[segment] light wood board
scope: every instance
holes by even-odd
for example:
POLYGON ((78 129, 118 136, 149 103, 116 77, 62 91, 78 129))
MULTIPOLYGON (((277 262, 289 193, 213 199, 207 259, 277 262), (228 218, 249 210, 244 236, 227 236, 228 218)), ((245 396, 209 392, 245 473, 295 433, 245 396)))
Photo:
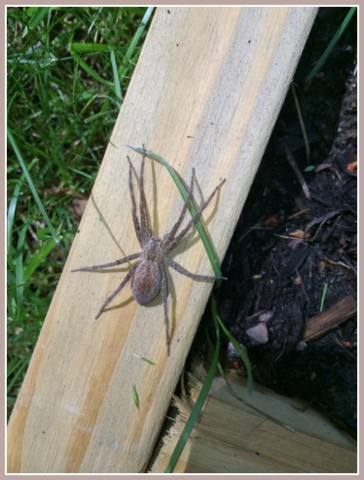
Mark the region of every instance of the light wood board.
MULTIPOLYGON (((238 399, 232 395, 221 377, 215 379, 201 415, 175 468, 174 473, 307 473, 357 473, 357 444, 349 435, 342 431, 326 416, 303 401, 279 395, 266 388, 256 384, 252 396, 247 396, 246 380, 230 374, 229 383, 238 399), (264 413, 260 413, 241 402, 239 398, 245 400, 264 413)), ((179 410, 175 423, 163 439, 163 443, 151 468, 151 473, 160 473, 164 471, 199 393, 202 383, 190 375, 191 398, 175 399, 175 403, 179 410)))

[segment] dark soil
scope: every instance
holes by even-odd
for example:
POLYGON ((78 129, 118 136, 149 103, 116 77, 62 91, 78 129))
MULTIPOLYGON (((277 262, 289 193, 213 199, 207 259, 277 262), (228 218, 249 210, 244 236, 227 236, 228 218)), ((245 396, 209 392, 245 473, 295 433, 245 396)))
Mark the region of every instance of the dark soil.
MULTIPOLYGON (((235 232, 223 264, 223 273, 228 279, 216 293, 221 318, 241 344, 247 349, 256 380, 283 394, 300 396, 319 406, 352 435, 356 436, 357 382, 356 331, 356 316, 347 319, 316 340, 303 341, 307 319, 334 306, 345 297, 357 298, 357 188, 356 165, 357 152, 356 33, 356 17, 351 23, 321 71, 308 86, 305 79, 339 27, 349 8, 321 8, 295 75, 295 90, 302 113, 310 149, 308 160, 292 92, 288 94, 235 232)), ((236 360, 234 349, 226 344, 230 360, 236 360)))

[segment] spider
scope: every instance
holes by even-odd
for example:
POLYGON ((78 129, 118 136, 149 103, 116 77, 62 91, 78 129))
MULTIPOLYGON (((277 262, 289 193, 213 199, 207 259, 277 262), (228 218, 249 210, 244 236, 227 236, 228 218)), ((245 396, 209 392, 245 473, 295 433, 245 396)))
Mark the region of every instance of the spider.
POLYGON ((170 231, 161 238, 153 235, 148 225, 144 187, 144 169, 146 154, 145 148, 142 158, 139 181, 140 198, 139 211, 139 220, 137 214, 137 209, 132 178, 132 164, 128 155, 127 159, 129 163, 129 186, 132 208, 132 216, 135 233, 142 250, 110 263, 88 266, 73 270, 71 272, 99 270, 119 265, 137 259, 136 263, 132 265, 129 271, 119 286, 104 302, 95 318, 96 320, 109 304, 131 279, 131 289, 134 299, 142 306, 150 303, 161 291, 164 314, 164 319, 166 334, 166 341, 167 355, 170 356, 170 345, 169 322, 167 300, 168 292, 166 275, 164 265, 168 265, 181 274, 195 280, 212 281, 225 277, 205 276, 192 273, 167 256, 169 252, 178 245, 199 218, 214 196, 225 181, 225 179, 216 187, 208 198, 178 235, 177 232, 185 216, 188 205, 192 199, 194 184, 194 170, 193 168, 188 194, 178 219, 170 231))

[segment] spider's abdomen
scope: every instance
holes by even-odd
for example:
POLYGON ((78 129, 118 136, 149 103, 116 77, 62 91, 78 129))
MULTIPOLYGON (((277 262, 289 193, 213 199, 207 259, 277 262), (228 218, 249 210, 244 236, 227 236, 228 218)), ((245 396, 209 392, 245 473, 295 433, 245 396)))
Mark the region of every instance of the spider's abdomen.
POLYGON ((141 305, 145 305, 151 302, 158 294, 161 288, 161 274, 157 263, 149 260, 144 260, 136 269, 132 280, 131 287, 132 293, 136 301, 141 305))

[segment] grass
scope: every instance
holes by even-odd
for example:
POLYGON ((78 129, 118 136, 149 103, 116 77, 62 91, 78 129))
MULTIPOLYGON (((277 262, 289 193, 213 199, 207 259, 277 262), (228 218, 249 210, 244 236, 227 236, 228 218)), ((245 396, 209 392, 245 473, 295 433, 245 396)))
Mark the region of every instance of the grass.
POLYGON ((82 213, 81 206, 92 186, 136 63, 153 13, 151 8, 128 7, 118 8, 112 7, 82 8, 60 7, 39 7, 19 8, 12 7, 7 9, 8 45, 7 57, 8 85, 7 89, 8 155, 7 171, 8 179, 7 256, 8 302, 8 414, 12 410, 48 309, 82 213))

